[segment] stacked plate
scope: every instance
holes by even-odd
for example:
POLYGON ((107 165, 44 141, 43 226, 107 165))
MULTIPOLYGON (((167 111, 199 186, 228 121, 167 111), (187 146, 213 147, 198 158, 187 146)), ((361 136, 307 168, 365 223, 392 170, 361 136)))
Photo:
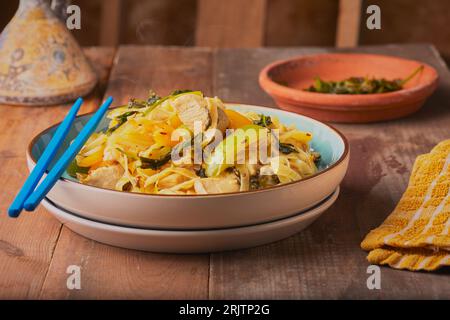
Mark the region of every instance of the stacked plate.
MULTIPOLYGON (((58 181, 43 203, 47 210, 70 229, 86 237, 103 243, 126 248, 158 252, 188 253, 230 250, 255 246, 279 240, 292 235, 304 229, 315 220, 336 201, 339 193, 339 185, 346 173, 349 157, 349 149, 345 137, 335 129, 316 120, 280 110, 246 105, 228 105, 227 107, 243 112, 250 111, 278 117, 282 123, 294 124, 299 128, 313 133, 312 147, 322 155, 318 173, 303 180, 255 191, 221 194, 180 196, 181 195, 153 195, 122 192, 84 185, 66 174, 58 181)), ((48 143, 57 125, 44 131, 35 137, 30 144, 27 155, 29 169, 32 169, 48 143)), ((86 115, 78 117, 62 148, 67 147, 91 115, 86 115)), ((100 130, 108 124, 100 124, 100 130)))
POLYGON ((318 205, 306 211, 281 219, 269 222, 239 227, 202 230, 175 230, 140 228, 121 226, 88 219, 72 213, 59 207, 48 199, 43 201, 44 207, 71 230, 88 238, 110 245, 132 249, 156 252, 189 253, 209 252, 231 250, 252 247, 280 240, 299 232, 308 226, 336 201, 339 193, 339 187, 335 192, 318 205))

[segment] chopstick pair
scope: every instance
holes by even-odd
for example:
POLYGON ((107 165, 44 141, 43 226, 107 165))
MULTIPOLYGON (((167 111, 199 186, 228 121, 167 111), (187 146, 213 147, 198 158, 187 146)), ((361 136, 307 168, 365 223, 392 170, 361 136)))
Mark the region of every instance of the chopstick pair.
POLYGON ((34 168, 25 182, 9 208, 8 213, 10 217, 18 217, 23 209, 30 211, 34 210, 51 189, 94 131, 114 99, 109 96, 96 112, 85 125, 78 135, 48 173, 45 179, 38 185, 38 184, 66 137, 83 102, 82 98, 78 98, 56 131, 48 145, 37 162, 34 168))

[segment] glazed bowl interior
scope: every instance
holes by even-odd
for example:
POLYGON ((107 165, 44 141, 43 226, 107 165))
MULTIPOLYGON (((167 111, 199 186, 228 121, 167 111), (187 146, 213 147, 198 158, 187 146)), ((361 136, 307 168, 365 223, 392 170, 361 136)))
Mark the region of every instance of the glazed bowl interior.
MULTIPOLYGON (((321 154, 321 159, 318 165, 319 173, 329 167, 335 164, 344 157, 347 149, 347 145, 344 138, 341 134, 331 127, 313 119, 292 113, 276 109, 271 108, 237 104, 227 104, 227 108, 242 112, 246 112, 251 111, 271 116, 276 116, 284 124, 289 125, 294 124, 298 129, 310 132, 314 135, 310 146, 321 154)), ((31 158, 35 163, 37 161, 50 141, 58 125, 54 125, 41 133, 31 142, 29 151, 31 158)), ((77 117, 70 131, 62 145, 55 159, 58 159, 67 148, 90 118, 92 114, 88 114, 77 117)), ((96 131, 102 131, 106 129, 110 119, 103 118, 96 131)), ((65 172, 62 177, 63 179, 76 182, 78 181, 65 172)), ((54 165, 51 163, 50 168, 54 165)))

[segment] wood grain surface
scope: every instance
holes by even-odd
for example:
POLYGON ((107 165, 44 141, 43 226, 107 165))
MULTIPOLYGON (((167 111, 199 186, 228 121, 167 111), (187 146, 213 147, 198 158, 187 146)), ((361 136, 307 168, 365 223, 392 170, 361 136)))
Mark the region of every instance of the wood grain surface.
MULTIPOLYGON (((26 213, 17 220, 8 219, 5 214, 7 206, 27 174, 24 153, 27 144, 33 135, 62 118, 68 106, 33 108, 0 106, 0 177, 6 187, 2 188, 0 207, 0 298, 79 299, 118 298, 153 299, 230 299, 267 298, 271 299, 352 298, 359 299, 446 298, 450 296, 449 269, 431 273, 401 271, 381 267, 381 290, 367 290, 367 255, 359 247, 360 242, 369 230, 379 225, 391 211, 405 189, 412 164, 417 155, 427 152, 439 141, 450 137, 450 74, 435 49, 427 45, 394 45, 357 48, 357 51, 389 54, 417 59, 431 64, 439 71, 440 85, 435 94, 417 114, 401 120, 368 125, 335 125, 348 137, 351 147, 351 163, 338 200, 322 217, 304 232, 279 242, 251 249, 212 254, 196 255, 155 254, 110 247, 79 236, 64 227, 41 208, 36 213, 26 213), (82 290, 67 290, 68 265, 81 265, 82 290)), ((218 95, 226 101, 258 104, 275 107, 274 102, 258 87, 257 76, 262 66, 271 61, 295 55, 325 52, 330 49, 319 48, 219 49, 123 46, 119 48, 112 62, 112 50, 105 54, 105 49, 88 49, 87 54, 107 77, 107 59, 113 64, 105 95, 114 95, 116 104, 125 102, 131 97, 145 97, 150 88, 164 94, 176 88, 200 89, 209 95, 218 95)), ((99 89, 87 101, 86 111, 96 106, 103 92, 99 89)))
POLYGON ((316 0, 312 1, 308 0, 277 0, 267 2, 267 6, 265 40, 265 46, 333 46, 335 42, 339 1, 333 0, 316 0))
POLYGON ((362 10, 362 0, 339 0, 339 7, 337 23, 336 32, 336 46, 340 48, 347 47, 354 47, 358 45, 360 30, 362 10))
MULTIPOLYGON (((219 299, 226 298, 308 298, 361 298, 365 299, 378 298, 400 299, 405 298, 444 298, 450 295, 450 280, 448 270, 437 274, 418 273, 382 268, 382 290, 368 290, 366 284, 368 264, 365 259, 366 253, 359 248, 360 241, 369 230, 378 226, 393 209, 406 187, 411 167, 417 155, 427 152, 441 140, 450 138, 450 102, 449 97, 450 75, 435 49, 424 45, 393 45, 373 47, 360 47, 355 51, 378 53, 401 56, 420 60, 429 63, 439 71, 440 85, 435 94, 417 114, 401 120, 365 125, 334 125, 349 138, 351 153, 349 169, 343 182, 339 199, 321 218, 305 231, 289 239, 267 246, 231 253, 213 254, 211 260, 210 297, 219 299)), ((275 107, 273 101, 260 89, 255 80, 261 68, 270 61, 297 55, 327 52, 329 49, 313 48, 267 49, 220 50, 215 60, 216 80, 215 93, 227 101, 239 101, 275 107)))
MULTIPOLYGON (((43 288, 41 297, 45 299, 75 298, 102 299, 207 299, 208 292, 209 255, 173 255, 155 254, 115 248, 86 239, 64 228, 55 250, 49 272, 43 288), (67 290, 66 283, 67 276, 66 269, 68 265, 79 265, 83 271, 82 290, 67 290)), ((160 48, 125 46, 118 49, 106 94, 115 97, 115 105, 127 102, 132 97, 146 97, 150 88, 161 94, 167 94, 175 88, 198 88, 211 95, 212 55, 210 51, 202 49, 183 50, 176 48, 160 48)))
POLYGON ((196 27, 196 45, 221 48, 226 47, 230 48, 241 47, 258 47, 264 45, 266 10, 267 0, 248 0, 244 1, 236 0, 230 0, 226 1, 218 0, 199 0, 196 27))
MULTIPOLYGON (((1 163, 0 178, 3 186, 0 195, 0 298, 18 298, 37 299, 40 295, 61 229, 61 224, 53 218, 41 207, 35 213, 23 213, 19 219, 9 219, 6 212, 9 205, 28 174, 26 167, 25 152, 29 142, 36 134, 53 124, 62 120, 70 107, 70 105, 31 107, 12 106, 0 105, 0 159, 1 163)), ((89 48, 84 51, 99 75, 100 83, 86 99, 80 112, 89 112, 94 110, 103 94, 100 89, 108 77, 109 71, 115 50, 110 48, 89 48)))

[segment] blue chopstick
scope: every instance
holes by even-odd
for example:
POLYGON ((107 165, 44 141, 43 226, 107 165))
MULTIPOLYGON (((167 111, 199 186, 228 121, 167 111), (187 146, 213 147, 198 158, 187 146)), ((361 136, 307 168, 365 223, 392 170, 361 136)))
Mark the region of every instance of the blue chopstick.
POLYGON ((27 198, 24 204, 25 211, 33 211, 47 194, 51 189, 77 154, 81 149, 87 140, 92 134, 102 119, 108 108, 111 104, 114 98, 109 97, 89 120, 75 139, 49 172, 46 177, 39 185, 35 191, 27 198))
POLYGON ((27 197, 32 193, 49 165, 56 154, 70 129, 73 122, 83 102, 83 98, 78 98, 71 108, 62 122, 57 129, 54 135, 46 148, 37 162, 36 165, 18 193, 8 210, 9 217, 18 217, 23 208, 23 205, 27 197))

